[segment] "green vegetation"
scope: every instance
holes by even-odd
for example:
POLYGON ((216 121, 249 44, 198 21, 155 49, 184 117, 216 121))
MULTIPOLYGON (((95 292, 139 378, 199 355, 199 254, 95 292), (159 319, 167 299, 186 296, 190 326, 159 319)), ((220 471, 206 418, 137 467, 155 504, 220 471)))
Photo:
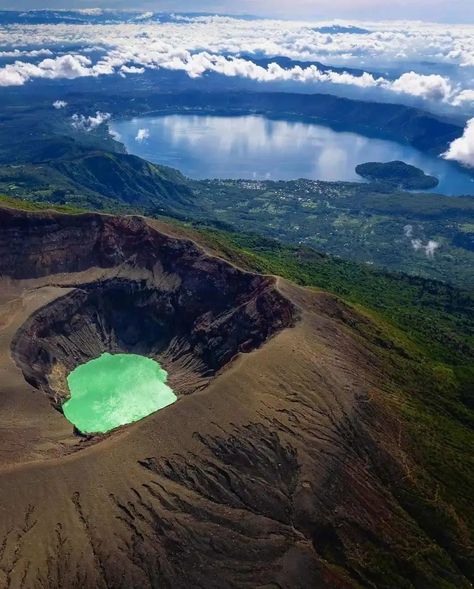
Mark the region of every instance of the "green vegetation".
POLYGON ((113 212, 137 212, 150 215, 160 214, 186 220, 205 221, 210 220, 241 232, 253 232, 291 244, 311 247, 327 253, 382 268, 449 282, 469 288, 474 287, 474 247, 471 233, 466 230, 474 221, 474 198, 447 197, 431 194, 411 194, 383 188, 379 190, 355 183, 327 182, 302 180, 287 182, 225 181, 190 181, 174 170, 151 164, 133 156, 95 150, 76 158, 65 158, 41 164, 0 165, 0 193, 26 200, 113 212), (426 249, 429 242, 436 242, 433 252, 426 249))
POLYGON ((420 169, 412 165, 407 164, 402 161, 393 161, 385 163, 375 162, 370 162, 358 165, 355 170, 360 176, 369 180, 386 183, 402 189, 411 190, 428 190, 436 187, 439 183, 438 179, 432 176, 427 175, 420 169))
POLYGON ((199 235, 210 247, 226 254, 229 259, 248 269, 264 273, 279 275, 304 286, 311 286, 335 293, 354 305, 372 310, 371 317, 378 317, 402 330, 412 343, 409 347, 418 349, 429 356, 433 361, 451 363, 455 361, 468 364, 474 361, 474 296, 444 283, 409 276, 384 273, 362 265, 321 254, 308 247, 289 246, 273 240, 256 235, 225 232, 210 228, 200 228, 199 235))
POLYGON ((195 198, 207 214, 207 218, 212 218, 240 232, 254 232, 286 243, 312 247, 316 250, 382 268, 449 282, 468 289, 474 287, 474 248, 468 235, 460 234, 460 227, 474 221, 474 197, 446 197, 434 194, 412 194, 381 186, 352 183, 297 180, 288 182, 217 180, 211 180, 192 185, 195 198), (434 242, 434 250, 427 249, 429 242, 434 242))
POLYGON ((0 194, 0 205, 16 209, 30 211, 41 211, 53 209, 58 212, 62 212, 68 214, 73 214, 84 213, 86 209, 65 205, 57 205, 59 204, 52 205, 47 203, 37 202, 12 197, 0 194))
POLYGON ((192 205, 192 196, 186 180, 176 171, 168 168, 155 166, 134 156, 95 150, 76 158, 63 158, 34 165, 30 164, 6 165, 0 167, 0 192, 32 201, 93 208, 99 210, 103 210, 127 207, 146 209, 154 209, 161 212, 179 210, 192 205))

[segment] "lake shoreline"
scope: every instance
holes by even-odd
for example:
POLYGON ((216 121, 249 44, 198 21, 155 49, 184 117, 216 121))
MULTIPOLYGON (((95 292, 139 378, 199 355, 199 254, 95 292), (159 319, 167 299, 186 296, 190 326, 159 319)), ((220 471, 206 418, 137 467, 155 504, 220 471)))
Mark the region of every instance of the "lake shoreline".
POLYGON ((398 159, 419 167, 440 180, 438 186, 425 192, 450 196, 474 196, 474 179, 464 170, 450 162, 429 155, 409 145, 336 128, 341 126, 295 115, 291 118, 257 113, 244 115, 234 112, 205 114, 201 109, 177 109, 172 113, 168 109, 130 118, 113 118, 109 125, 112 134, 127 152, 155 163, 178 169, 186 176, 194 180, 226 179, 231 180, 261 180, 288 181, 298 179, 318 180, 329 182, 365 183, 355 172, 356 166, 372 158, 380 161, 398 159), (140 129, 148 135, 153 130, 153 136, 139 140, 136 135, 140 129), (315 154, 321 161, 316 164, 309 159, 315 154), (282 169, 290 171, 281 175, 282 169))

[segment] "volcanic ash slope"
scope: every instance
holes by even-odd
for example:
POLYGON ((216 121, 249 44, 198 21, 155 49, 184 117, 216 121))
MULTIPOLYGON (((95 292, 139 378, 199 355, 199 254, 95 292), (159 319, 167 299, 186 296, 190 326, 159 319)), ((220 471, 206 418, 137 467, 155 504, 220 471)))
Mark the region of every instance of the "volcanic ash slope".
MULTIPOLYGON (((384 371, 372 349, 352 328, 363 319, 343 303, 325 293, 302 289, 280 279, 247 273, 176 234, 173 228, 135 217, 22 212, 1 208, 0 212, 0 587, 29 589, 262 588, 321 588, 390 587, 373 579, 370 547, 377 545, 384 554, 397 554, 403 575, 411 576, 410 555, 424 548, 425 534, 399 505, 387 486, 387 472, 396 479, 405 458, 398 443, 399 424, 383 409, 384 371), (157 359, 169 373, 169 381, 179 401, 141 421, 101 436, 80 436, 60 412, 61 405, 68 397, 67 374, 80 364, 107 351, 143 354, 157 359)), ((464 576, 428 555, 426 567, 440 576, 452 578, 463 588, 464 576)), ((424 588, 423 572, 416 572, 424 588)))

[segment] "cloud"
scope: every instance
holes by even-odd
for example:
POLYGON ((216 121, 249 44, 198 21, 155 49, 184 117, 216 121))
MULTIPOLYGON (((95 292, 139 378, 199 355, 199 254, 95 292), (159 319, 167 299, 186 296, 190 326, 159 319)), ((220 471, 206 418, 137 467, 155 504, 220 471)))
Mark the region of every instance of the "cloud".
POLYGON ((111 129, 109 129, 109 135, 116 141, 121 141, 122 137, 120 133, 118 131, 111 129))
MULTIPOLYGON (((160 23, 149 21, 95 24, 11 25, 0 27, 0 46, 10 53, 13 61, 0 69, 0 86, 19 85, 35 79, 69 79, 88 76, 142 74, 148 69, 164 68, 185 71, 190 77, 198 77, 210 71, 229 77, 240 77, 260 82, 290 82, 311 85, 323 84, 377 92, 381 100, 409 97, 414 101, 424 100, 446 104, 459 108, 474 108, 469 74, 453 81, 443 71, 443 66, 469 67, 474 64, 474 26, 462 25, 449 27, 430 23, 406 22, 323 21, 317 22, 237 19, 229 17, 203 16, 194 18, 188 17, 160 23), (365 73, 360 76, 333 70, 323 71, 314 66, 283 68, 274 63, 264 69, 255 62, 255 57, 283 56, 302 61, 318 61, 379 71, 396 67, 401 73, 397 75, 365 73), (37 63, 27 61, 25 52, 42 50, 56 53, 37 63), (423 62, 439 65, 439 73, 434 73, 423 62), (357 25, 365 34, 353 34, 357 25), (413 61, 420 65, 414 69, 413 61)), ((449 76, 457 72, 451 67, 449 76)))
MULTIPOLYGON (((325 3, 312 0, 295 0, 291 2, 275 2, 275 0, 240 0, 237 4, 236 0, 202 0, 198 3, 194 0, 162 0, 158 3, 150 0, 138 0, 133 3, 128 0, 70 0, 50 0, 45 4, 56 9, 64 7, 70 10, 71 6, 98 5, 108 9, 115 16, 117 9, 129 8, 133 5, 135 11, 151 10, 155 7, 163 11, 188 11, 225 12, 230 13, 238 11, 243 14, 276 15, 286 18, 304 17, 313 19, 318 18, 331 18, 338 14, 344 14, 346 18, 397 19, 401 18, 426 20, 427 14, 432 20, 454 22, 472 22, 474 18, 474 10, 471 4, 465 0, 417 0, 382 3, 372 0, 334 0, 325 3)), ((2 0, 2 7, 16 10, 37 9, 39 4, 38 0, 2 0)), ((101 13, 100 9, 85 9, 81 11, 73 11, 88 14, 101 13)))
POLYGON ((124 74, 140 74, 144 73, 145 69, 146 68, 140 67, 123 65, 120 69, 120 72, 124 74))
POLYGON ((100 15, 104 14, 105 10, 101 8, 97 7, 95 8, 88 8, 76 9, 75 11, 81 14, 86 15, 100 15))
POLYGON ((144 128, 140 128, 142 129, 139 129, 135 138, 135 141, 139 142, 143 142, 144 141, 150 137, 150 133, 148 129, 144 128))
POLYGON ((437 100, 446 101, 453 95, 453 89, 448 79, 440 75, 430 74, 432 75, 423 75, 410 71, 402 75, 390 85, 391 89, 395 91, 430 100, 437 100))
POLYGON ((61 100, 55 100, 57 101, 53 102, 53 107, 58 110, 66 107, 69 104, 65 101, 61 100))
POLYGON ((471 118, 467 123, 462 136, 451 143, 447 151, 443 155, 444 158, 448 160, 453 160, 469 167, 474 167, 474 118, 471 118))
POLYGON ((432 240, 430 240, 424 245, 421 239, 415 239, 411 241, 412 246, 415 251, 424 251, 425 255, 429 258, 434 258, 435 252, 440 246, 439 242, 432 240))
POLYGON ((474 89, 467 89, 469 90, 464 90, 455 96, 453 100, 453 104, 456 106, 462 106, 465 104, 473 104, 474 106, 474 89))
POLYGON ((59 79, 63 78, 70 79, 89 76, 110 75, 117 73, 128 74, 142 74, 146 67, 153 69, 164 69, 185 71, 191 78, 197 78, 210 71, 229 77, 241 77, 262 83, 269 82, 298 82, 304 84, 316 84, 320 83, 351 86, 363 89, 377 88, 396 93, 401 93, 419 98, 446 101, 453 95, 453 89, 448 79, 438 75, 424 75, 413 72, 406 73, 393 81, 383 77, 378 77, 366 72, 361 75, 331 70, 322 70, 315 65, 304 67, 298 65, 291 68, 284 68, 276 63, 270 63, 267 67, 263 67, 250 60, 238 57, 218 55, 207 52, 192 53, 184 50, 178 51, 172 48, 165 48, 159 53, 134 56, 135 63, 140 65, 126 65, 131 61, 128 54, 121 56, 116 52, 112 52, 105 58, 93 64, 88 57, 76 55, 69 55, 44 60, 37 65, 19 61, 0 69, 0 86, 21 85, 33 78, 59 79))
POLYGON ((124 22, 115 24, 94 24, 16 25, 4 26, 0 31, 0 46, 7 47, 13 44, 24 49, 40 40, 45 45, 97 45, 120 48, 143 49, 147 47, 152 51, 162 43, 194 52, 205 51, 216 53, 240 53, 272 55, 283 55, 297 59, 316 60, 329 56, 358 65, 362 59, 367 63, 391 65, 395 62, 426 61, 465 64, 474 63, 474 27, 469 25, 452 26, 447 30, 446 26, 429 23, 395 21, 385 22, 351 22, 340 20, 314 22, 266 20, 245 20, 227 17, 211 17, 181 18, 168 23, 145 22, 135 23, 125 21, 128 17, 124 14, 124 22), (367 32, 363 34, 353 34, 354 25, 367 32), (333 28, 334 34, 319 31, 333 28))
POLYGON ((0 69, 0 87, 16 86, 20 86, 24 84, 29 78, 23 74, 14 67, 8 65, 0 69))
POLYGON ((29 57, 52 56, 54 55, 50 49, 44 48, 45 49, 27 50, 22 50, 16 49, 9 51, 0 51, 0 59, 14 58, 23 57, 29 57))
POLYGON ((433 240, 429 240, 425 247, 425 252, 428 258, 433 258, 436 251, 440 246, 441 245, 437 242, 433 240))
POLYGON ((414 226, 408 224, 403 227, 404 236, 409 239, 412 247, 416 252, 421 251, 425 253, 428 258, 434 258, 436 251, 440 248, 440 243, 432 239, 427 241, 426 244, 419 238, 414 238, 414 226))
POLYGON ((97 110, 95 116, 87 116, 75 113, 72 117, 72 126, 76 129, 80 131, 90 132, 109 120, 111 117, 111 113, 104 113, 97 110))
POLYGON ((150 11, 146 12, 145 12, 133 18, 135 19, 132 20, 139 21, 148 20, 154 16, 154 13, 150 11))
POLYGON ((59 78, 72 79, 83 76, 88 74, 90 63, 89 58, 81 55, 74 55, 69 54, 53 58, 48 58, 40 62, 37 67, 44 73, 44 77, 51 79, 59 78))
POLYGON ((412 237, 413 233, 413 226, 408 224, 403 227, 405 237, 410 238, 412 237))
POLYGON ((81 55, 76 55, 68 54, 54 58, 48 58, 43 60, 37 64, 21 61, 16 61, 12 64, 8 64, 0 69, 0 86, 20 86, 32 79, 38 78, 47 79, 72 79, 84 76, 93 75, 93 69, 90 68, 91 62, 89 58, 81 55))

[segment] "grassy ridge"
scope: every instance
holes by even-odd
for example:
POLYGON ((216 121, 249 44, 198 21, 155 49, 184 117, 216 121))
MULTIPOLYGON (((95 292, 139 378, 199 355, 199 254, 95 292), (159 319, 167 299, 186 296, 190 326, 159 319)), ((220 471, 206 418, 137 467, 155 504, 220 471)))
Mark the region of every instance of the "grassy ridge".
POLYGON ((83 213, 88 209, 85 209, 69 205, 52 205, 48 203, 38 202, 20 199, 6 195, 0 195, 0 205, 20 210, 36 212, 41 211, 52 210, 69 214, 76 214, 83 213))

